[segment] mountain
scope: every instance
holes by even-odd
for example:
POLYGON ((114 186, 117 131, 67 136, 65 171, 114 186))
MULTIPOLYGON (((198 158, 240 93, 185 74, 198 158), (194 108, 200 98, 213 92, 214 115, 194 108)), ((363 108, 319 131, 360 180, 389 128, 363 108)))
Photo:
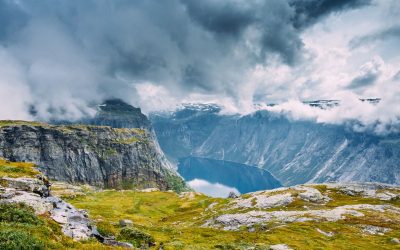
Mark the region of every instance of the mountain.
POLYGON ((52 125, 35 122, 11 121, 1 121, 0 126, 0 157, 14 161, 34 162, 38 165, 40 170, 51 179, 75 183, 85 183, 97 186, 111 188, 132 188, 133 186, 141 188, 156 187, 163 190, 172 189, 178 189, 184 186, 183 182, 159 151, 151 133, 145 129, 114 128, 102 126, 74 125, 52 125))
POLYGON ((226 117, 218 115, 221 109, 218 105, 208 104, 201 105, 191 104, 186 104, 179 108, 174 112, 161 112, 151 113, 149 116, 156 134, 159 144, 169 160, 177 164, 180 158, 183 158, 191 155, 194 150, 202 145, 216 127, 218 125, 226 120, 226 117))
POLYGON ((384 136, 378 136, 373 134, 355 132, 341 125, 332 125, 316 123, 312 121, 293 121, 281 115, 263 110, 245 116, 233 115, 220 115, 216 109, 212 111, 187 106, 170 113, 156 113, 150 116, 161 147, 171 159, 190 156, 229 161, 260 167, 269 171, 284 185, 292 185, 310 182, 317 182, 337 181, 341 182, 356 181, 370 181, 396 184, 400 184, 400 134, 395 134, 384 136), (185 152, 180 154, 174 152, 185 152))
POLYGON ((281 185, 268 171, 255 167, 233 162, 195 157, 187 157, 181 159, 178 166, 178 173, 187 181, 191 181, 197 179, 205 180, 211 183, 219 183, 229 187, 236 187, 240 193, 247 193, 260 190, 271 189, 281 187, 281 185))
POLYGON ((93 125, 108 126, 115 128, 143 128, 151 131, 151 124, 147 117, 142 113, 140 108, 137 108, 130 105, 119 99, 110 99, 105 101, 101 104, 97 106, 98 111, 93 119, 87 119, 85 123, 93 125))

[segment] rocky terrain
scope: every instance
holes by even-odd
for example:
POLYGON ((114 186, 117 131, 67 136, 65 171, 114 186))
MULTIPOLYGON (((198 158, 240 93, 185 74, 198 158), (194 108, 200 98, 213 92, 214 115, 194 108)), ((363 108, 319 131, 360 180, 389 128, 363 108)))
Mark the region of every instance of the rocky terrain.
MULTIPOLYGON (((8 226, 14 227, 19 226, 11 223, 34 224, 46 224, 50 220, 56 223, 63 235, 75 241, 86 241, 92 238, 96 238, 103 244, 116 247, 133 248, 133 245, 129 243, 116 241, 113 237, 107 237, 100 234, 85 210, 78 209, 56 196, 52 196, 51 189, 52 183, 41 173, 36 169, 36 165, 31 163, 13 162, 0 159, 0 223, 3 223, 0 227, 0 237, 5 237, 7 242, 0 243, 1 249, 38 249, 47 248, 45 243, 52 245, 52 242, 48 242, 48 239, 41 241, 33 237, 35 242, 30 246, 16 239, 11 235, 3 235, 8 226), (39 216, 43 216, 42 220, 39 216)), ((80 249, 85 247, 79 244, 76 246, 80 249)), ((64 243, 68 243, 67 239, 64 243)))
POLYGON ((178 194, 154 191, 150 192, 108 191, 92 193, 67 199, 77 207, 86 209, 98 224, 100 230, 112 233, 118 233, 118 226, 115 222, 122 218, 133 221, 133 226, 148 233, 154 237, 157 250, 161 245, 163 249, 400 249, 400 187, 376 183, 350 183, 346 184, 326 183, 293 186, 245 194, 235 198, 210 198, 199 193, 187 192, 178 194), (112 213, 104 211, 111 207, 116 211, 112 213), (117 200, 122 202, 115 206, 117 200), (102 203, 102 209, 97 208, 102 203))
POLYGON ((0 157, 14 161, 35 162, 42 172, 51 179, 73 183, 84 183, 100 187, 119 188, 132 188, 133 185, 144 188, 156 187, 162 190, 177 189, 184 187, 183 181, 170 166, 161 152, 151 133, 145 129, 134 128, 130 129, 124 128, 114 128, 103 126, 75 125, 51 125, 43 123, 15 121, 1 121, 0 126, 0 157))
POLYGON ((212 198, 196 192, 162 192, 157 189, 131 190, 103 190, 85 185, 73 185, 60 182, 52 183, 36 169, 34 164, 14 162, 0 159, 0 247, 9 247, 10 243, 15 247, 31 249, 116 249, 130 248, 151 249, 400 249, 400 187, 376 183, 350 183, 344 184, 332 183, 300 185, 244 194, 238 197, 224 198, 212 198))
MULTIPOLYGON (((379 182, 393 184, 400 184, 400 134, 394 134, 378 136, 367 132, 356 132, 343 125, 331 125, 302 120, 294 121, 283 115, 261 110, 254 113, 242 116, 220 114, 221 108, 216 105, 204 104, 183 106, 172 112, 157 112, 150 116, 161 147, 169 158, 177 162, 180 158, 189 157, 198 157, 235 162, 266 169, 285 186, 306 183, 318 183, 330 181, 343 182, 357 181, 362 182, 379 182)), ((316 108, 325 108, 318 101, 316 108)))

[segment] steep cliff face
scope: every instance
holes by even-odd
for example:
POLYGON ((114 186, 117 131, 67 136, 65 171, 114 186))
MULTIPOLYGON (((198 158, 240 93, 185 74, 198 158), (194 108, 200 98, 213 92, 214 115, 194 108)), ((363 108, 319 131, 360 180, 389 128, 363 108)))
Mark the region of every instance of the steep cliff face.
POLYGON ((170 160, 176 164, 177 164, 180 158, 184 158, 191 155, 191 153, 204 143, 219 123, 225 121, 226 117, 219 116, 218 113, 221 109, 217 105, 208 104, 206 105, 186 105, 182 107, 174 112, 163 112, 153 113, 149 116, 155 131, 159 143, 162 149, 170 160))
POLYGON ((130 188, 134 186, 142 188, 151 187, 157 187, 163 190, 174 188, 178 184, 182 184, 181 178, 172 170, 159 152, 151 134, 146 129, 119 129, 107 127, 77 125, 63 126, 58 126, 39 123, 19 122, 9 121, 0 123, 0 157, 15 161, 26 161, 33 162, 39 165, 42 172, 52 179, 76 183, 86 183, 102 187, 130 188))
POLYGON ((161 147, 167 154, 172 151, 179 150, 183 135, 200 133, 192 128, 205 126, 202 131, 206 131, 197 143, 188 143, 186 156, 195 156, 236 162, 261 167, 271 172, 283 185, 291 185, 309 182, 315 182, 338 181, 342 182, 353 181, 372 181, 396 184, 400 184, 400 135, 398 134, 383 137, 365 133, 358 133, 348 130, 343 126, 336 126, 316 123, 309 121, 293 121, 281 116, 265 111, 260 111, 244 116, 230 116, 213 114, 197 109, 196 113, 177 118, 175 114, 151 116, 161 147), (212 119, 216 123, 211 127, 207 127, 206 119, 212 119), (171 135, 170 139, 165 136, 166 132, 171 135))

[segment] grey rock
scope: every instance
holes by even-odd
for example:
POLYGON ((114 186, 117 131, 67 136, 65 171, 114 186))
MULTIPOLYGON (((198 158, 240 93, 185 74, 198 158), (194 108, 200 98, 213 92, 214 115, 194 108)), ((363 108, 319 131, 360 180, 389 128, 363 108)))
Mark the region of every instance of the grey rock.
POLYGON ((72 126, 58 126, 45 124, 25 123, 29 125, 16 125, 0 126, 0 157, 14 161, 35 162, 43 173, 51 179, 72 183, 86 183, 94 186, 114 188, 132 188, 133 184, 137 187, 145 188, 156 187, 162 190, 167 190, 171 188, 169 176, 180 178, 173 169, 162 153, 152 133, 145 129, 116 129, 109 127, 101 127, 80 125, 72 126))
POLYGON ((34 192, 46 198, 49 194, 49 189, 42 180, 34 178, 14 178, 2 177, 1 180, 6 183, 6 187, 13 188, 20 191, 34 192))
POLYGON ((288 246, 289 245, 283 244, 275 244, 277 245, 272 245, 270 246, 270 250, 291 250, 293 249, 288 246))
POLYGON ((113 239, 105 239, 102 243, 106 245, 113 246, 121 247, 131 249, 133 249, 133 245, 130 243, 117 241, 113 239))
POLYGON ((119 221, 119 225, 122 227, 126 227, 133 226, 133 222, 132 221, 127 219, 124 219, 119 221))
POLYGON ((400 240, 397 238, 393 238, 392 237, 391 242, 396 244, 400 244, 400 240))
POLYGON ((234 198, 234 199, 239 197, 235 192, 231 192, 228 194, 228 198, 234 198))
POLYGON ((392 230, 389 228, 382 227, 369 225, 362 225, 362 232, 366 234, 375 235, 381 235, 381 236, 390 231, 392 230))
POLYGON ((53 207, 51 203, 47 202, 46 202, 45 198, 44 198, 39 195, 35 193, 23 191, 17 191, 10 189, 6 194, 10 192, 14 194, 13 195, 9 195, 9 198, 5 198, 1 199, 1 202, 18 203, 24 203, 33 208, 36 214, 43 214, 51 211, 53 207))
POLYGON ((92 235, 91 223, 85 210, 76 209, 75 207, 59 198, 55 197, 49 197, 45 200, 52 205, 53 209, 50 211, 51 217, 54 220, 58 223, 63 225, 62 230, 64 234, 76 240, 80 240, 87 239, 92 235))

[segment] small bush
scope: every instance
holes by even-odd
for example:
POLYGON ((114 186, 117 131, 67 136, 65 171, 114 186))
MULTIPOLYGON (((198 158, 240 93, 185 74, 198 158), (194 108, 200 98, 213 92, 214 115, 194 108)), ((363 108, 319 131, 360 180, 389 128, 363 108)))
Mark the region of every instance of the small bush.
POLYGON ((188 188, 186 184, 182 178, 178 176, 170 174, 167 174, 166 179, 168 187, 169 188, 178 193, 185 192, 183 191, 188 191, 188 188))
POLYGON ((44 249, 44 244, 39 240, 29 234, 25 232, 12 230, 8 229, 9 230, 0 230, 0 249, 5 250, 39 250, 44 249))
POLYGON ((124 227, 126 228, 122 228, 119 234, 119 240, 125 240, 131 242, 135 247, 146 246, 144 245, 150 246, 154 246, 155 242, 154 238, 150 235, 139 230, 135 228, 129 227, 124 227))
POLYGON ((18 223, 22 223, 35 225, 42 224, 42 221, 34 214, 34 210, 30 207, 22 203, 4 203, 0 204, 0 222, 18 223))

